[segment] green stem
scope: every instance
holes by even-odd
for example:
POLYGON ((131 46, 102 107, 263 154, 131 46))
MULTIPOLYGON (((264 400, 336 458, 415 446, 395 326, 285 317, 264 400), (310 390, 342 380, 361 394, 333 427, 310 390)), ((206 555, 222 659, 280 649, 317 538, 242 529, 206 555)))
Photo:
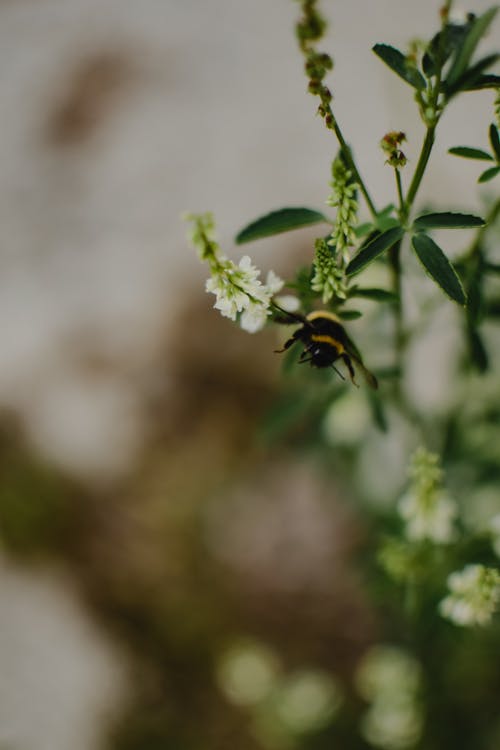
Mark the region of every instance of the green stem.
POLYGON ((418 190, 420 185, 433 147, 437 122, 434 123, 434 124, 428 127, 420 155, 414 175, 408 191, 405 205, 407 214, 409 215, 418 190))
POLYGON ((394 317, 395 323, 394 338, 396 361, 400 363, 404 349, 405 339, 403 324, 401 293, 401 262, 400 258, 402 241, 400 240, 389 250, 389 259, 392 281, 391 287, 393 292, 398 297, 394 304, 394 317))
POLYGON ((401 221, 405 221, 406 217, 406 209, 403 192, 402 185, 401 175, 399 170, 396 166, 395 170, 395 174, 398 196, 399 201, 400 217, 401 221))
POLYGON ((368 206, 370 212, 373 218, 377 218, 378 213, 354 161, 351 150, 345 140, 335 117, 330 108, 331 119, 332 117, 331 127, 334 131, 348 166, 356 180, 368 206))

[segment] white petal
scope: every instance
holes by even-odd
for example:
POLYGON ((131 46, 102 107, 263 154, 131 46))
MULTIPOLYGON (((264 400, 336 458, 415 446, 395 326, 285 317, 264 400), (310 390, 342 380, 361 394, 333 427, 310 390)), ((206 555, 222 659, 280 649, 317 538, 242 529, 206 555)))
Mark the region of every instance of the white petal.
POLYGON ((240 320, 240 325, 242 329, 250 333, 254 333, 262 329, 265 325, 268 313, 268 310, 264 307, 256 305, 250 305, 243 313, 240 320))
POLYGON ((284 286, 284 282, 274 271, 270 270, 267 275, 266 282, 266 286, 270 293, 275 294, 281 290, 284 286))
POLYGON ((295 312, 300 309, 300 300, 293 295, 281 295, 276 298, 276 302, 281 308, 287 312, 295 312))

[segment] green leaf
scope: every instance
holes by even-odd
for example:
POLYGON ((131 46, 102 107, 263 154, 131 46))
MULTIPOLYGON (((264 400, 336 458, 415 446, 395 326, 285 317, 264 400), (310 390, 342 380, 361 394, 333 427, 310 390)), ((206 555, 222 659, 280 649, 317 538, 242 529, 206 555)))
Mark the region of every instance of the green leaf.
POLYGON ((387 290, 376 288, 360 288, 356 287, 350 290, 349 297, 360 297, 380 302, 394 303, 398 301, 398 296, 392 292, 387 290))
POLYGON ((500 274, 500 264, 490 263, 488 262, 484 264, 484 270, 487 272, 495 274, 500 274))
POLYGON ((500 85, 500 76, 492 74, 486 74, 478 77, 476 81, 473 84, 462 87, 464 91, 471 90, 493 89, 497 89, 500 85))
POLYGON ((468 24, 447 24, 444 29, 436 34, 429 44, 422 60, 422 64, 425 75, 429 77, 436 75, 452 54, 459 46, 468 29, 468 24))
POLYGON ((379 231, 383 232, 389 229, 394 227, 399 226, 399 221, 395 217, 385 216, 379 216, 377 219, 376 224, 379 231))
POLYGON ((447 212, 441 213, 433 213, 422 215, 414 220, 413 229, 418 232, 423 230, 443 228, 467 228, 480 227, 485 225, 485 221, 481 218, 473 215, 447 212))
POLYGON ((470 25, 463 41, 456 53, 446 80, 446 87, 451 90, 467 69, 477 46, 497 13, 498 7, 493 7, 481 15, 474 19, 470 25))
POLYGON ((361 311, 353 310, 337 310, 336 312, 341 319, 346 320, 352 320, 359 319, 362 315, 361 311))
POLYGON ((443 87, 449 97, 462 90, 474 90, 476 84, 484 72, 486 70, 497 62, 500 58, 500 54, 491 54, 478 61, 475 65, 471 67, 450 87, 446 82, 443 87))
POLYGON ((374 53, 387 64, 395 73, 412 86, 417 89, 421 90, 425 89, 426 84, 425 80, 419 71, 412 65, 408 61, 404 54, 392 46, 385 44, 376 44, 373 48, 374 53))
POLYGON ((448 153, 465 158, 472 159, 484 160, 493 161, 493 157, 487 152, 480 149, 462 146, 459 146, 448 149, 448 153))
POLYGON ((380 218, 380 217, 389 215, 395 211, 395 207, 394 203, 389 203, 383 208, 378 212, 377 216, 380 218))
POLYGON ((489 137, 492 148, 494 153, 496 157, 497 162, 500 162, 500 140, 497 127, 494 123, 491 123, 489 130, 489 137))
POLYGON ((395 211, 395 207, 393 203, 391 203, 378 212, 375 222, 376 230, 377 228, 379 232, 383 232, 395 226, 399 225, 399 221, 392 215, 395 211))
POLYGON ((412 244, 419 259, 426 270, 433 279, 451 299, 462 305, 466 304, 466 296, 460 280, 452 265, 439 246, 428 236, 424 234, 413 235, 412 244))
POLYGON ((249 224, 240 231, 236 237, 236 243, 241 244, 265 237, 271 236, 292 230, 319 223, 329 223, 329 219, 322 213, 312 209, 300 207, 301 208, 285 208, 271 212, 261 217, 249 224))
POLYGON ((360 238, 368 234, 374 230, 374 226, 371 222, 367 222, 354 227, 354 233, 356 237, 360 238))
POLYGON ((484 183, 490 181, 500 173, 500 167, 493 167, 488 169, 479 176, 478 183, 484 183))
POLYGON ((372 241, 365 245, 355 257, 351 261, 348 265, 346 271, 347 275, 351 275, 358 272, 380 255, 391 247, 403 237, 404 233, 404 229, 398 225, 376 236, 372 241))

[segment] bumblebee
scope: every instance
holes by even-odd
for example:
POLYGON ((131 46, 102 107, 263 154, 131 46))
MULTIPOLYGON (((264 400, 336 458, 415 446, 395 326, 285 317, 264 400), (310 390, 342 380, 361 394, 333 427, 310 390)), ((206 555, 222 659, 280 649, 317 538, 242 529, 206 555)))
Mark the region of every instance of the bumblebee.
POLYGON ((311 366, 319 368, 332 367, 343 380, 344 375, 334 366, 338 359, 342 360, 347 368, 352 383, 356 386, 354 364, 359 368, 369 386, 375 389, 378 387, 377 379, 364 365, 359 351, 346 332, 338 317, 329 311, 319 310, 303 316, 293 313, 285 313, 285 317, 276 319, 280 322, 289 324, 298 322, 302 324, 285 343, 283 348, 276 351, 281 353, 287 350, 296 342, 301 342, 304 347, 299 359, 299 363, 305 363, 309 362, 311 366))

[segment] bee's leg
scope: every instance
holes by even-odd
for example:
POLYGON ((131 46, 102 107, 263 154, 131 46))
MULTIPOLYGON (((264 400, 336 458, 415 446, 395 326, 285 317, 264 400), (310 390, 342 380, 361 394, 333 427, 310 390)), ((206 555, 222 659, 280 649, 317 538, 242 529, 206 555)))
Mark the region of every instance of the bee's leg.
POLYGON ((334 370, 340 377, 343 381, 345 381, 345 377, 333 364, 331 365, 334 370))
POLYGON ((352 383, 357 387, 359 387, 355 380, 355 373, 350 357, 346 354, 342 354, 341 357, 345 364, 349 372, 350 378, 352 383))
POLYGON ((274 350, 274 353, 282 353, 289 349, 298 339, 296 337, 292 337, 286 341, 282 349, 276 350, 274 350))

